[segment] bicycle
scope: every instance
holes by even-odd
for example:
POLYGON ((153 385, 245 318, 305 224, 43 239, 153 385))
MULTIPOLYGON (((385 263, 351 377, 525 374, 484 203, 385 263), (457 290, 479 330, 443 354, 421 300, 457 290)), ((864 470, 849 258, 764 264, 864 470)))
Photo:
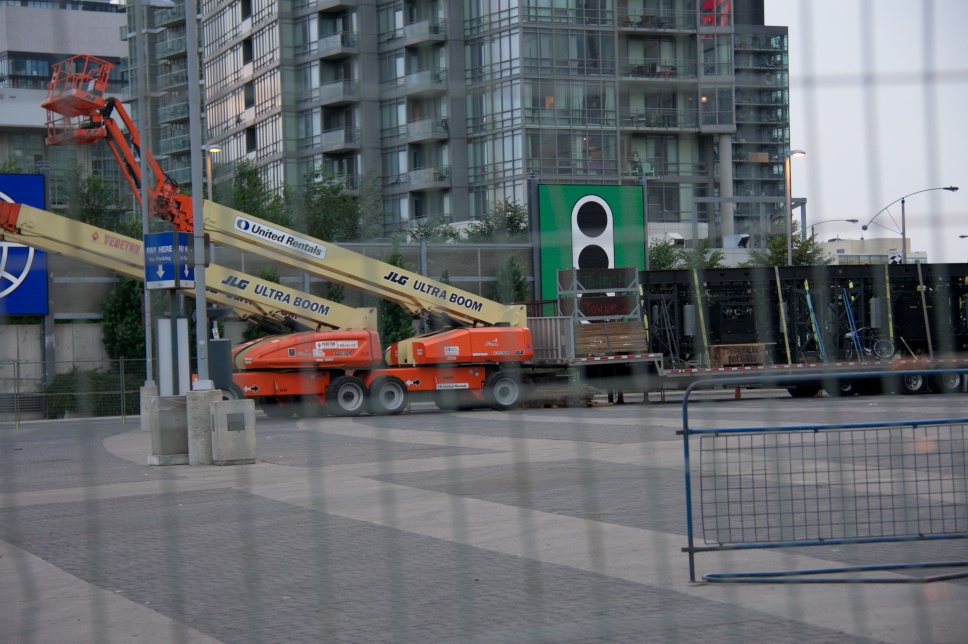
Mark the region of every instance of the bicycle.
POLYGON ((895 352, 895 345, 889 340, 876 338, 875 331, 872 327, 863 327, 845 334, 847 345, 845 351, 845 360, 850 361, 859 356, 866 359, 871 357, 881 360, 888 360, 895 352), (859 343, 862 353, 858 354, 857 347, 859 343))

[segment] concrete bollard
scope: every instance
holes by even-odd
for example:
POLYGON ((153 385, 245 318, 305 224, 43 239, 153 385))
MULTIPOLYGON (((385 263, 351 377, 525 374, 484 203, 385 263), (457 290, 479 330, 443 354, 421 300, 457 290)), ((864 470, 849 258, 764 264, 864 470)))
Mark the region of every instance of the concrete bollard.
POLYGON ((152 410, 152 399, 158 397, 159 392, 157 386, 153 385, 151 386, 142 386, 140 389, 140 431, 149 433, 156 422, 156 417, 152 410))
POLYGON ((188 461, 190 465, 211 465, 213 461, 211 426, 211 414, 210 409, 211 403, 221 400, 222 392, 217 389, 190 391, 187 395, 188 451, 188 461))
POLYGON ((148 464, 157 466, 168 465, 180 465, 188 463, 188 437, 185 398, 180 396, 164 397, 157 396, 150 399, 149 411, 152 453, 148 457, 148 464))

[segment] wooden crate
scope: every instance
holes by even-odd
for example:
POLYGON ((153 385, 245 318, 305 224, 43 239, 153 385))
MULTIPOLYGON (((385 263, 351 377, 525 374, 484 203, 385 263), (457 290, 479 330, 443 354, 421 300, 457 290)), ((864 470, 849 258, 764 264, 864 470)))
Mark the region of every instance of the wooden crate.
POLYGON ((764 365, 766 361, 766 348, 769 343, 750 343, 746 344, 731 344, 709 345, 711 367, 748 366, 764 365))
POLYGON ((581 324, 575 325, 575 356, 616 355, 645 352, 648 350, 645 329, 641 321, 628 321, 626 322, 612 322, 581 324))

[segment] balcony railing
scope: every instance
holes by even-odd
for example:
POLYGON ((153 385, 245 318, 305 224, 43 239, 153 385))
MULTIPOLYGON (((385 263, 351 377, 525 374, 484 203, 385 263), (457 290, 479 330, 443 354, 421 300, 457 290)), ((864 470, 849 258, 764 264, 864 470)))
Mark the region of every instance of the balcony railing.
POLYGON ((410 171, 408 179, 411 190, 434 189, 449 187, 450 183, 450 166, 438 166, 434 167, 426 167, 417 169, 410 171))
POLYGON ((441 118, 427 118, 414 121, 408 122, 407 127, 407 141, 410 143, 415 143, 423 141, 444 139, 449 136, 449 120, 445 117, 441 118))
POLYGON ((298 100, 299 103, 313 102, 318 102, 322 105, 332 105, 344 102, 352 102, 358 100, 359 96, 359 82, 352 80, 341 80, 325 84, 319 87, 306 90, 302 93, 298 100))
POLYGON ((166 58, 186 54, 186 41, 185 37, 180 37, 155 44, 155 55, 160 58, 166 58))
POLYGON ((618 18, 618 27, 622 30, 673 31, 696 31, 696 20, 694 11, 649 11, 644 13, 619 13, 618 18))
POLYGON ((187 69, 175 69, 158 77, 158 83, 159 87, 171 88, 183 85, 187 85, 188 79, 188 74, 187 69))
POLYGON ((161 122, 169 122, 187 119, 189 114, 189 107, 187 102, 180 102, 180 103, 159 107, 158 113, 158 117, 161 122))
POLYGON ((623 126, 629 128, 652 129, 697 129, 699 125, 697 109, 677 108, 654 108, 656 109, 632 110, 622 110, 620 117, 623 126))
POLYGON ((441 92, 446 90, 446 85, 447 75, 446 70, 432 71, 434 70, 423 70, 415 72, 406 75, 404 82, 405 87, 408 95, 416 95, 441 92))
POLYGON ((697 79, 698 61, 690 59, 646 58, 634 59, 628 58, 619 60, 619 70, 622 75, 628 78, 637 79, 667 80, 684 79, 697 79))
POLYGON ((166 155, 175 153, 190 148, 190 141, 189 136, 186 134, 163 139, 159 143, 159 147, 160 153, 166 155))
POLYGON ((445 32, 445 21, 439 20, 421 20, 405 25, 403 32, 404 46, 412 46, 429 42, 442 42, 446 39, 445 32))

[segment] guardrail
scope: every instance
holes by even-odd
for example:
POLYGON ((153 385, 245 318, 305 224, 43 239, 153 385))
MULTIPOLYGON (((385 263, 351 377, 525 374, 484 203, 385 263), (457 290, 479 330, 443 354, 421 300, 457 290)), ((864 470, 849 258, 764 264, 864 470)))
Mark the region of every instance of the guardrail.
MULTIPOLYGON (((968 418, 758 427, 690 429, 688 411, 689 393, 712 382, 695 382, 685 390, 682 409, 686 502, 689 567, 690 581, 696 581, 695 556, 702 553, 772 548, 894 542, 921 542, 968 537, 968 418)), ((762 572, 708 573, 702 579, 709 582, 921 582, 967 577, 968 571, 949 572, 925 578, 859 576, 855 574, 921 568, 968 568, 968 561, 943 561, 762 572)), ((794 376, 774 380, 778 387, 809 381, 810 377, 794 376)), ((760 382, 764 379, 738 378, 714 383, 729 386, 760 382)), ((880 372, 867 375, 889 377, 893 372, 880 372)), ((945 370, 964 374, 966 370, 945 370)))

